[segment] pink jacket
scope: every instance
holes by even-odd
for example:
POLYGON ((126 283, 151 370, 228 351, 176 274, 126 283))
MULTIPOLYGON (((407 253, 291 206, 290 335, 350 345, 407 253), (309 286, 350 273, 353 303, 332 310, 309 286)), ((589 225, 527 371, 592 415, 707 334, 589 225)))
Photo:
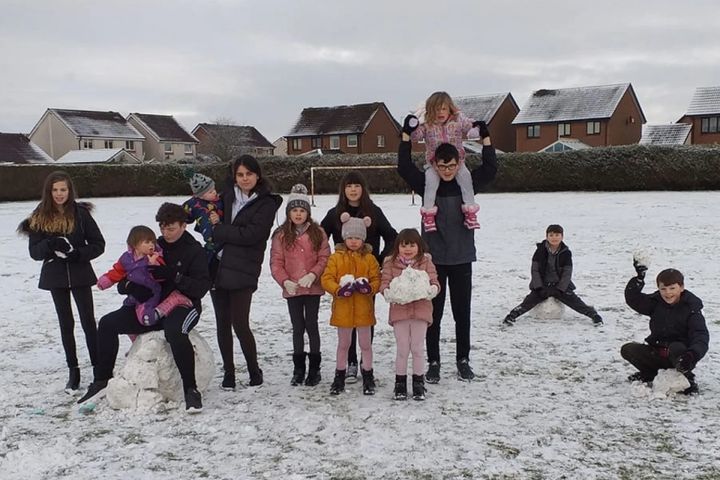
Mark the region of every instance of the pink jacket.
MULTIPOLYGON (((440 288, 436 268, 432 261, 431 255, 426 253, 423 258, 407 267, 398 259, 394 259, 389 256, 385 258, 382 269, 381 278, 381 283, 379 291, 381 294, 388 288, 391 281, 400 275, 405 268, 413 268, 419 270, 423 270, 427 272, 431 284, 440 288)), ((432 301, 428 300, 419 300, 403 305, 390 303, 389 311, 389 324, 392 325, 397 321, 406 320, 423 320, 432 325, 433 320, 432 316, 433 310, 432 301)))
POLYGON ((279 234, 273 236, 271 244, 270 261, 271 275, 283 289, 283 298, 292 297, 283 286, 284 281, 288 279, 295 282, 307 273, 315 273, 316 279, 310 288, 303 288, 298 286, 295 296, 306 295, 323 295, 324 291, 320 283, 320 278, 325 268, 330 252, 327 236, 323 233, 323 239, 319 251, 314 251, 309 235, 305 231, 289 249, 284 246, 282 241, 283 235, 279 234))
POLYGON ((438 146, 443 143, 450 143, 458 149, 460 158, 458 159, 459 163, 464 161, 465 151, 462 143, 463 139, 472 128, 472 120, 459 113, 456 116, 449 119, 443 124, 433 124, 423 123, 412 133, 411 137, 412 141, 417 142, 423 140, 425 141, 425 148, 426 162, 435 165, 435 160, 434 155, 438 146))

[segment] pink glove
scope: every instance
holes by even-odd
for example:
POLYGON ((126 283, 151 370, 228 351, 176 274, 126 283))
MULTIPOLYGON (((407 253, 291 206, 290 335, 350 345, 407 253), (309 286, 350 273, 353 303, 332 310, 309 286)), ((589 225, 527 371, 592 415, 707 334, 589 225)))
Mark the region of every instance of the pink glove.
POLYGON ((367 295, 372 293, 372 289, 367 278, 363 277, 360 277, 355 280, 354 284, 354 288, 358 293, 367 295))
POLYGON ((339 297, 345 297, 345 298, 349 297, 354 293, 355 289, 355 284, 353 283, 349 283, 340 287, 337 293, 338 298, 339 297))
POLYGON ((103 290, 104 290, 110 287, 113 283, 107 275, 102 275, 97 281, 97 285, 98 289, 103 290))

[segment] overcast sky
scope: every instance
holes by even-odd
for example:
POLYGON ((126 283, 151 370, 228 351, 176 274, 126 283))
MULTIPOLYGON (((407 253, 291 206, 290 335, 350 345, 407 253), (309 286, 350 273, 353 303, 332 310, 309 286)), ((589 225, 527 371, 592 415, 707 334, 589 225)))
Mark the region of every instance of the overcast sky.
POLYGON ((462 2, 370 0, 348 1, 247 1, 225 0, 166 1, 0 0, 0 132, 29 132, 47 108, 60 108, 172 114, 190 131, 197 123, 231 118, 237 125, 254 125, 271 141, 288 132, 303 108, 383 101, 397 118, 421 104, 432 91, 444 90, 455 96, 511 92, 521 107, 533 90, 631 82, 649 123, 671 123, 683 116, 696 86, 720 86, 720 2, 714 0, 683 2, 665 0, 637 1, 604 0, 599 2, 484 0, 462 2))

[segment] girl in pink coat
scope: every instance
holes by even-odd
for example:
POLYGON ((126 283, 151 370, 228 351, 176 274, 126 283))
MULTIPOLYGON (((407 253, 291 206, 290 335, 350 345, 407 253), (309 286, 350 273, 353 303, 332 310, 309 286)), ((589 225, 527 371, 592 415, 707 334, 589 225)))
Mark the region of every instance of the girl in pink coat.
POLYGON ((320 284, 320 277, 327 263, 330 252, 327 236, 321 227, 311 217, 311 209, 306 187, 300 184, 293 186, 286 207, 286 221, 273 233, 270 256, 271 275, 283 289, 283 296, 287 301, 289 313, 293 329, 293 357, 294 369, 290 385, 296 386, 303 383, 307 386, 315 386, 321 381, 320 368, 321 359, 318 320, 320 297, 325 293, 320 284), (310 352, 306 355, 304 348, 304 335, 306 331, 308 336, 310 352), (309 366, 307 378, 305 378, 306 366, 305 357, 309 357, 309 366))
POLYGON ((427 328, 432 322, 433 307, 431 300, 438 294, 440 287, 436 270, 424 242, 416 229, 404 229, 397 236, 392 253, 383 262, 380 291, 390 305, 389 314, 389 323, 393 327, 397 345, 396 364, 396 377, 394 395, 396 400, 407 400, 407 370, 409 353, 412 352, 413 362, 412 387, 414 400, 425 400, 424 375, 424 348, 427 328), (426 275, 413 275, 403 274, 407 268, 426 273, 426 275))

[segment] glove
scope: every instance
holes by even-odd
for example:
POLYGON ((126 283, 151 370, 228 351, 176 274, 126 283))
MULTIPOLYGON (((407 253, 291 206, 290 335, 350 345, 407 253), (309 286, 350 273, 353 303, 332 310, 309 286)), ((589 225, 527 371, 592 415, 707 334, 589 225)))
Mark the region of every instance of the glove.
POLYGON ((48 239, 48 246, 52 251, 59 252, 66 254, 72 250, 72 247, 69 241, 64 237, 52 237, 48 239))
POLYGON ((410 114, 405 117, 402 128, 402 133, 410 135, 416 130, 419 125, 419 119, 414 115, 410 114))
POLYGON ((142 285, 126 280, 124 281, 121 281, 118 285, 118 291, 120 294, 124 294, 132 296, 138 303, 143 303, 149 300, 153 296, 152 290, 142 285))
POLYGON ((354 290, 361 294, 367 295, 372 293, 372 288, 369 283, 368 279, 364 277, 360 277, 355 280, 354 285, 354 290))
POLYGON ((298 286, 298 283, 292 281, 288 279, 283 282, 283 286, 288 293, 292 296, 296 294, 298 286))
POLYGON ((636 260, 634 258, 633 262, 633 266, 637 274, 637 278, 641 280, 644 280, 645 275, 648 269, 649 268, 645 265, 641 264, 636 260))
POLYGON ((695 357, 692 351, 688 350, 679 356, 676 361, 676 370, 679 372, 684 374, 690 372, 694 368, 695 364, 695 357))
POLYGON ((308 273, 300 278, 297 283, 300 287, 305 288, 309 288, 312 286, 316 279, 316 275, 313 273, 308 273))
POLYGON ((354 293, 355 289, 355 283, 347 283, 339 288, 337 295, 339 297, 345 297, 345 298, 349 297, 354 293))
POLYGON ((472 123, 472 127, 477 128, 482 139, 489 137, 490 135, 486 122, 482 121, 475 121, 472 123))
POLYGON ((426 298, 427 300, 431 300, 436 297, 439 293, 440 288, 436 285, 431 284, 428 289, 428 295, 426 298))
POLYGON ((175 281, 174 280, 177 274, 176 270, 172 267, 167 265, 149 265, 148 269, 152 276, 157 280, 175 281))

